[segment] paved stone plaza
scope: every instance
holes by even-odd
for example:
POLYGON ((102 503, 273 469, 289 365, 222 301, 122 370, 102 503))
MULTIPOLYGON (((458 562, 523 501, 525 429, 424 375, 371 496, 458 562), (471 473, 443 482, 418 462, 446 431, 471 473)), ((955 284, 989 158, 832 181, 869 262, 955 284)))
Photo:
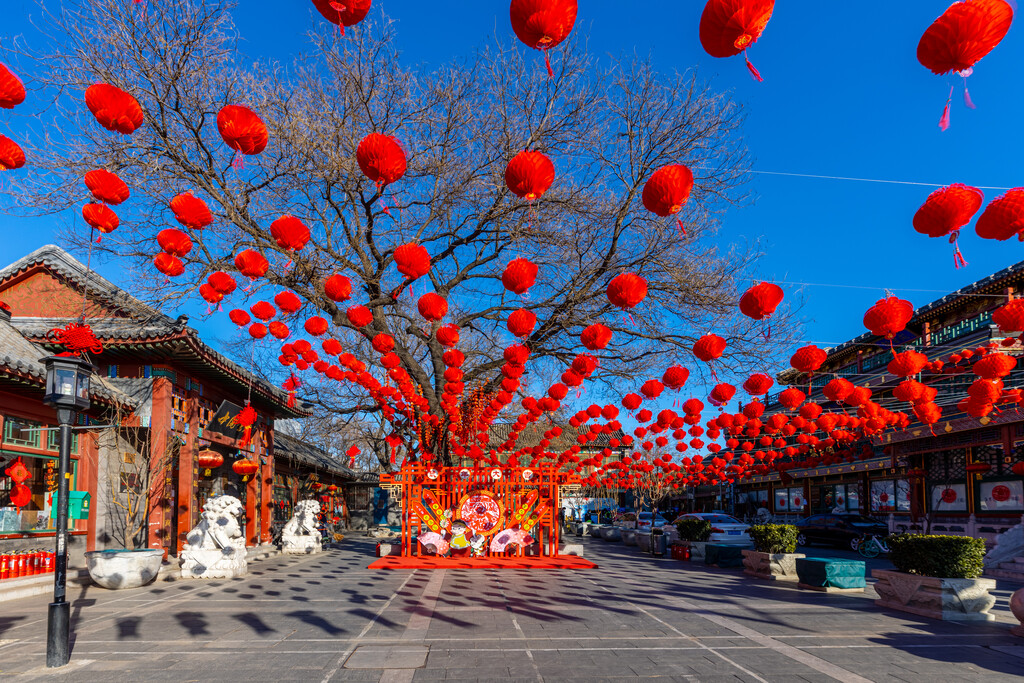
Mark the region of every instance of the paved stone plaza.
POLYGON ((668 559, 656 560, 621 545, 586 540, 587 555, 602 565, 596 570, 531 572, 514 570, 367 571, 373 545, 359 538, 323 555, 276 557, 251 564, 249 577, 234 580, 161 582, 146 588, 117 592, 90 587, 71 590, 73 623, 73 663, 58 672, 44 668, 46 597, 0 603, 0 675, 20 680, 55 679, 98 681, 399 681, 447 679, 549 681, 654 678, 699 681, 1024 681, 1024 640, 1010 635, 1007 602, 1012 584, 999 584, 996 623, 959 626, 879 610, 872 604, 873 595, 825 595, 745 578, 739 570, 716 570, 668 559))

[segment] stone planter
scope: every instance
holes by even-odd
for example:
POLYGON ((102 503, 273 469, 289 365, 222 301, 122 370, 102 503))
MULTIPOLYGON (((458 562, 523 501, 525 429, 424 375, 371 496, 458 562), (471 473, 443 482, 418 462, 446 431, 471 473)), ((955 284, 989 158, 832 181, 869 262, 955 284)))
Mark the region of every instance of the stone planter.
POLYGON ((138 550, 114 550, 90 551, 85 553, 89 575, 93 582, 102 587, 109 589, 126 589, 137 588, 148 584, 155 580, 159 572, 163 558, 163 549, 140 549, 138 550))
POLYGON ((743 558, 744 573, 750 576, 762 579, 771 580, 797 581, 796 560, 807 556, 797 553, 788 553, 772 554, 746 549, 742 550, 743 558))
POLYGON ((603 540, 610 542, 622 541, 622 535, 621 530, 617 527, 612 526, 602 527, 600 532, 603 540))
POLYGON ((707 542, 702 542, 684 541, 690 547, 691 560, 703 560, 705 557, 705 551, 707 542))
POLYGON ((875 601, 877 605, 926 617, 948 621, 992 621, 995 617, 987 612, 995 603, 995 598, 988 593, 997 586, 994 579, 949 579, 915 575, 897 571, 874 569, 871 574, 877 581, 874 587, 880 598, 875 601))
POLYGON ((1020 625, 1012 628, 1011 633, 1018 636, 1024 637, 1024 587, 1012 593, 1009 604, 1012 613, 1021 623, 1020 625))
POLYGON ((635 533, 636 543, 640 551, 647 553, 651 553, 651 536, 650 531, 636 531, 635 533))
POLYGON ((637 537, 636 531, 632 529, 623 529, 621 533, 622 533, 622 541, 625 545, 636 546, 637 542, 636 535, 637 537))
POLYGON ((601 533, 602 525, 591 525, 589 528, 589 536, 596 538, 601 538, 601 533))

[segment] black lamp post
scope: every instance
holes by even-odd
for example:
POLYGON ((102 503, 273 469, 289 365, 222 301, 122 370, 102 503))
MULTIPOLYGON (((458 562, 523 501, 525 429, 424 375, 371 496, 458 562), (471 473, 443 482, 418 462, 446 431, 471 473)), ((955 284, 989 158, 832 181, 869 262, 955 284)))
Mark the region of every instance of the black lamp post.
POLYGON ((70 456, 72 437, 72 427, 78 412, 90 408, 90 383, 93 367, 90 363, 78 357, 51 356, 40 360, 46 367, 46 388, 43 402, 56 409, 59 426, 59 473, 57 495, 54 600, 49 606, 47 629, 47 667, 58 667, 66 665, 70 657, 69 627, 70 623, 70 606, 66 599, 67 557, 67 529, 69 505, 70 456))

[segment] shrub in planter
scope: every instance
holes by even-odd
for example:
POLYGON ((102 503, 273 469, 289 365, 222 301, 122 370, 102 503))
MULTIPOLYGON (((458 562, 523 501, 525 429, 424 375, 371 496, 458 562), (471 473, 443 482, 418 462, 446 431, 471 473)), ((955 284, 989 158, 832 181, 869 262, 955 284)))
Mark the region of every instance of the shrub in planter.
POLYGON ((787 554, 796 552, 798 531, 797 526, 782 524, 760 524, 749 527, 748 533, 754 544, 756 551, 771 554, 787 554))
POLYGON ((889 559, 898 570, 909 573, 939 578, 966 579, 974 579, 981 576, 984 570, 983 560, 985 549, 984 539, 958 536, 936 535, 906 535, 891 536, 888 541, 890 550, 889 559))
POLYGON ((712 525, 709 521, 696 518, 685 518, 678 521, 676 525, 680 541, 697 542, 706 542, 711 534, 712 525))

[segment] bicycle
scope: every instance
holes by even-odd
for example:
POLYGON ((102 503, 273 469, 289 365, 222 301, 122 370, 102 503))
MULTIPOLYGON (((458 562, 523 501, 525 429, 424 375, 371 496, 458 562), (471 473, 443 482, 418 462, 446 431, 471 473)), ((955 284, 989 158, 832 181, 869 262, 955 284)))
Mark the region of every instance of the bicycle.
POLYGON ((888 554, 889 548, 886 541, 872 534, 866 534, 858 544, 857 550, 861 556, 867 559, 874 559, 883 553, 888 554))

